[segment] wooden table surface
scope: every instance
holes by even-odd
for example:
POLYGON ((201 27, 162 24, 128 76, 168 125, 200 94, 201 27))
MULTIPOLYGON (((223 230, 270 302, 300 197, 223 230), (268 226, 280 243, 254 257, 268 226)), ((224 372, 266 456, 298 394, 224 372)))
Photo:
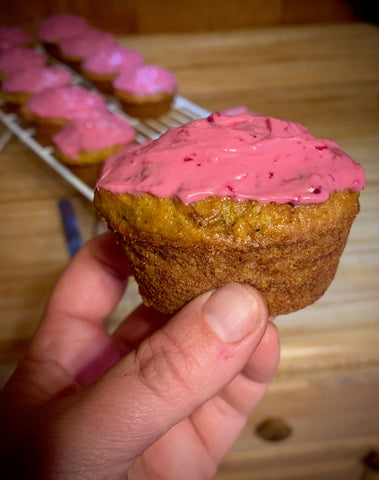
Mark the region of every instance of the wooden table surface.
MULTIPOLYGON (((379 444, 379 350, 378 346, 379 286, 379 157, 379 32, 376 26, 362 23, 302 25, 208 34, 154 35, 122 37, 119 41, 144 53, 147 63, 156 63, 172 69, 178 76, 181 95, 211 111, 243 104, 251 110, 300 122, 306 125, 314 135, 335 140, 366 169, 367 186, 361 195, 361 212, 354 224, 334 282, 322 299, 302 311, 276 319, 282 343, 282 356, 278 373, 266 398, 254 413, 237 443, 222 464, 216 479, 289 479, 350 479, 377 478, 378 473, 362 464, 361 459, 379 444), (271 418, 279 418, 292 429, 290 435, 282 441, 266 441, 256 434, 258 423, 271 418)), ((69 259, 57 206, 60 198, 72 199, 84 241, 95 233, 96 219, 92 205, 46 165, 22 143, 13 137, 0 154, 0 382, 4 382, 22 355, 37 324, 52 286, 69 259)), ((110 329, 139 301, 133 284, 123 302, 109 321, 110 329)), ((275 436, 277 425, 272 421, 267 429, 275 436)))

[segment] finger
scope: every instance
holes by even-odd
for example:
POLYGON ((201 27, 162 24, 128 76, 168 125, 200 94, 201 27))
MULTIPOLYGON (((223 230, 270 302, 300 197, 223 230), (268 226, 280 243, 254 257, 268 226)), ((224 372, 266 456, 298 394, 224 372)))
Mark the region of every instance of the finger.
POLYGON ((264 335, 244 370, 239 374, 218 394, 195 410, 188 420, 174 426, 159 440, 150 447, 143 455, 143 460, 138 459, 133 468, 136 478, 149 478, 145 465, 155 465, 154 474, 159 478, 180 478, 184 480, 196 478, 213 478, 219 464, 231 447, 241 432, 246 423, 247 419, 264 395, 275 373, 279 359, 279 344, 277 331, 275 326, 269 322, 264 335), (162 460, 158 463, 153 460, 158 458, 162 460), (193 462, 193 458, 197 458, 197 462, 193 462))
MULTIPOLYGON (((220 463, 238 437, 244 427, 249 416, 264 396, 275 373, 279 362, 280 351, 278 334, 275 326, 270 321, 260 343, 242 372, 238 375, 215 397, 195 411, 191 418, 192 426, 216 464, 220 463)), ((183 451, 183 462, 186 458, 183 451)))
POLYGON ((143 340, 149 336, 156 330, 160 328, 169 321, 170 317, 168 314, 164 314, 142 304, 141 304, 120 324, 113 334, 113 339, 119 346, 120 351, 125 355, 137 347, 143 340))
POLYGON ((278 331, 276 326, 273 322, 269 321, 266 331, 258 347, 242 372, 247 379, 255 383, 262 384, 269 384, 272 379, 280 360, 280 345, 278 331))
POLYGON ((85 385, 120 358, 120 354, 111 337, 103 327, 103 322, 114 309, 124 293, 130 271, 120 247, 116 245, 113 234, 107 233, 91 240, 79 251, 65 270, 55 286, 48 303, 41 323, 30 347, 29 357, 40 364, 40 370, 48 362, 57 365, 78 382, 85 385))
POLYGON ((57 315, 73 318, 78 317, 93 322, 102 323, 107 316, 111 313, 123 294, 126 286, 127 279, 131 272, 121 248, 116 243, 114 237, 111 233, 106 233, 92 239, 80 249, 59 279, 50 297, 44 317, 43 322, 56 327, 61 327, 61 320, 57 319, 57 315))
POLYGON ((261 296, 251 287, 232 284, 199 296, 175 315, 173 319, 147 339, 103 376, 81 393, 81 400, 76 402, 69 418, 73 445, 79 438, 82 445, 93 445, 91 439, 98 438, 97 443, 88 455, 97 464, 99 452, 107 452, 108 456, 99 467, 104 467, 104 462, 110 467, 118 462, 129 463, 167 431, 224 388, 244 367, 263 336, 267 323, 267 309, 261 296))

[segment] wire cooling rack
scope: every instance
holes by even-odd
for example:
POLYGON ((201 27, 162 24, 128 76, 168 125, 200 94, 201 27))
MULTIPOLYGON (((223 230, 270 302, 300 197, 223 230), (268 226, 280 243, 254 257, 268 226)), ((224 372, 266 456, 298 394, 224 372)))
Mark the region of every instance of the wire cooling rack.
MULTIPOLYGON (((93 202, 94 193, 93 188, 84 182, 59 161, 53 154, 54 150, 52 146, 42 146, 34 137, 35 131, 31 126, 26 124, 15 113, 6 113, 1 107, 0 102, 0 119, 7 128, 5 132, 0 138, 0 153, 14 134, 15 135, 57 173, 62 177, 86 198, 93 202)), ((136 131, 136 140, 139 144, 148 139, 154 139, 158 137, 169 128, 182 125, 191 120, 207 116, 210 112, 181 96, 176 96, 169 112, 156 119, 149 119, 139 120, 124 113, 120 107, 117 100, 113 97, 105 96, 109 110, 124 116, 132 124, 136 131)), ((65 65, 58 62, 54 59, 50 59, 52 63, 58 64, 63 68, 69 70, 72 75, 74 84, 78 84, 84 86, 90 90, 99 93, 92 83, 65 65)))

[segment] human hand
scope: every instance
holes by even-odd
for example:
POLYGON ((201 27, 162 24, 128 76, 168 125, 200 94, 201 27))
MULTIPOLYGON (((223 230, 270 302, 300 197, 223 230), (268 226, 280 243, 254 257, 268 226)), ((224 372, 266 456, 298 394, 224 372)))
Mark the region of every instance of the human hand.
POLYGON ((111 336, 102 325, 123 296, 130 272, 123 255, 108 232, 90 241, 79 251, 58 281, 48 303, 40 325, 23 360, 3 390, 0 400, 0 421, 5 449, 2 454, 2 472, 7 471, 8 479, 140 479, 191 480, 212 479, 219 463, 235 441, 251 412, 262 398, 274 374, 279 358, 279 344, 276 328, 267 318, 267 310, 261 296, 251 287, 232 284, 201 295, 192 301, 171 318, 143 306, 137 308, 111 336))

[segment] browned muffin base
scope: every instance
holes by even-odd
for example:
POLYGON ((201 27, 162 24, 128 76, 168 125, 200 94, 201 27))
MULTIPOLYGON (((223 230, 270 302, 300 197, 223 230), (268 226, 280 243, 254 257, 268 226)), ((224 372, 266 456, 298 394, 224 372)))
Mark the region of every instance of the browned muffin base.
POLYGON ((107 74, 102 75, 98 75, 91 73, 87 71, 81 67, 81 74, 86 78, 91 81, 96 88, 100 91, 105 94, 113 94, 113 90, 112 81, 116 76, 115 74, 105 75, 107 74))
POLYGON ((78 57, 65 54, 59 47, 58 59, 59 57, 60 61, 64 63, 76 72, 81 73, 81 63, 83 62, 84 58, 82 57, 78 57))
POLYGON ((95 205, 99 213, 106 218, 110 228, 114 231, 130 262, 144 302, 162 312, 171 314, 200 293, 230 282, 248 283, 257 288, 265 298, 270 315, 286 314, 301 309, 317 300, 325 291, 333 279, 353 221, 359 210, 359 194, 347 191, 335 193, 323 204, 298 206, 273 204, 261 205, 256 202, 234 202, 230 199, 210 199, 185 206, 172 199, 151 199, 152 196, 134 197, 127 195, 117 195, 101 190, 95 192, 95 205), (148 214, 142 215, 144 203, 157 206, 148 214), (133 203, 142 207, 133 217, 130 209, 133 203), (166 214, 166 229, 159 234, 155 231, 159 229, 166 214), (145 221, 147 226, 145 232, 141 227, 145 221), (151 213, 156 221, 151 221, 151 213), (214 214, 218 211, 217 221, 214 214))
POLYGON ((35 136, 36 140, 40 143, 45 146, 52 144, 51 138, 70 122, 66 119, 58 118, 46 118, 40 117, 32 113, 27 107, 27 105, 22 105, 19 111, 21 118, 25 121, 32 125, 35 129, 35 136))
POLYGON ((120 144, 94 151, 80 151, 78 157, 74 159, 66 155, 56 147, 53 154, 78 177, 91 187, 95 187, 96 182, 101 172, 104 162, 111 156, 126 146, 126 144, 120 144))
POLYGON ((132 117, 143 118, 157 118, 170 110, 173 100, 173 96, 164 92, 142 97, 118 90, 115 90, 115 95, 119 100, 124 111, 132 117))
POLYGON ((22 106, 26 104, 30 98, 31 98, 32 94, 25 92, 11 92, 1 91, 1 96, 3 100, 3 108, 6 112, 19 113, 22 106))

